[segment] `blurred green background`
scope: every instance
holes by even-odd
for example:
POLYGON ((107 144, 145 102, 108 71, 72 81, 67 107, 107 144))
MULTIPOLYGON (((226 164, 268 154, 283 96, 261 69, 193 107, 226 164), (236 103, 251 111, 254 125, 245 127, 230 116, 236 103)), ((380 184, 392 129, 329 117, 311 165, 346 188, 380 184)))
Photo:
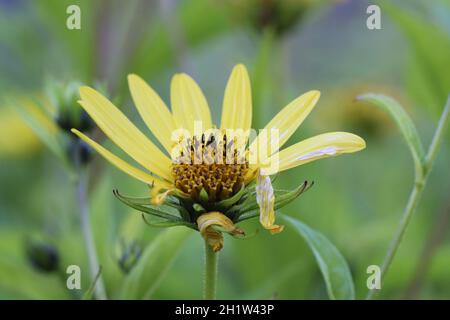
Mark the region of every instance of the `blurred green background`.
MULTIPOLYGON (((240 62, 247 66, 252 81, 254 108, 253 128, 261 128, 286 104, 307 90, 319 89, 323 96, 314 110, 289 143, 326 131, 349 131, 366 138, 367 149, 359 153, 307 164, 277 178, 276 187, 293 188, 306 179, 315 181, 315 186, 282 211, 295 216, 326 235, 347 259, 354 278, 357 299, 366 296, 367 266, 381 263, 413 184, 413 164, 406 146, 391 119, 374 107, 353 101, 358 94, 377 91, 392 96, 402 103, 418 127, 424 144, 428 145, 450 89, 450 1, 393 1, 235 0, 83 1, 67 0, 0 0, 0 299, 78 299, 81 293, 68 291, 65 286, 65 267, 74 263, 87 271, 87 262, 78 222, 75 186, 67 169, 35 136, 18 114, 23 105, 19 101, 43 96, 48 82, 62 85, 75 81, 91 86, 98 85, 131 118, 142 124, 132 104, 126 81, 126 74, 138 73, 169 103, 169 83, 173 73, 183 71, 192 75, 199 83, 208 99, 216 123, 220 121, 221 103, 227 78, 233 66, 240 62), (367 8, 372 2, 382 6, 381 31, 366 28, 367 8), (75 3, 81 8, 81 30, 68 30, 66 7, 75 3), (33 255, 37 249, 43 252, 50 269, 46 271, 33 255)), ((327 299, 325 286, 312 254, 301 238, 289 226, 276 237, 264 231, 247 240, 236 240, 226 236, 224 249, 221 253, 218 298, 229 299, 327 299)), ((439 299, 450 298, 450 227, 449 130, 417 212, 414 216, 383 287, 381 297, 386 299, 409 298, 439 299)), ((130 195, 145 196, 146 187, 112 167, 95 154, 89 169, 89 199, 92 222, 104 280, 109 297, 118 297, 125 274, 118 263, 127 246, 134 244, 143 251, 161 231, 144 225, 138 212, 131 210, 115 199, 111 192, 114 187, 130 195)), ((198 233, 188 237, 170 265, 157 271, 158 284, 150 297, 157 299, 201 299, 203 263, 203 243, 198 233)), ((250 233, 260 227, 255 219, 241 226, 250 233)), ((83 292, 89 285, 88 277, 83 276, 83 292)))

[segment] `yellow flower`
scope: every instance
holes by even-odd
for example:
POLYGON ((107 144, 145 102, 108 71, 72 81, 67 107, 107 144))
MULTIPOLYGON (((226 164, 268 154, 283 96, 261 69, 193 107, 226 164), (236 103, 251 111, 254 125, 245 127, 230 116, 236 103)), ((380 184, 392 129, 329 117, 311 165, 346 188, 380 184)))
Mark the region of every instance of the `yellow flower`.
MULTIPOLYGON (((153 205, 162 203, 172 195, 179 196, 181 205, 197 202, 189 212, 196 216, 187 222, 194 223, 204 236, 218 230, 235 235, 237 230, 229 225, 238 220, 232 210, 225 212, 216 209, 226 207, 249 196, 242 196, 242 192, 256 181, 256 200, 259 205, 261 224, 272 233, 280 232, 284 227, 275 225, 274 207, 276 200, 269 176, 274 174, 318 159, 361 150, 366 146, 363 139, 351 133, 339 132, 326 133, 305 140, 280 150, 312 110, 320 96, 319 91, 310 91, 298 97, 278 113, 246 148, 251 136, 252 102, 250 80, 245 66, 240 64, 234 67, 225 90, 220 128, 216 128, 212 122, 209 106, 200 88, 192 78, 185 74, 176 74, 171 81, 171 111, 159 96, 144 80, 133 74, 128 76, 129 87, 137 110, 145 123, 165 150, 161 150, 106 98, 90 87, 80 87, 80 104, 109 138, 143 168, 139 168, 120 158, 76 129, 71 130, 114 165, 131 176, 152 186, 151 196, 153 205), (218 140, 205 132, 217 130, 223 134, 218 140), (244 147, 244 152, 233 151, 230 157, 229 146, 244 147), (181 129, 188 133, 182 137, 174 133, 181 129), (203 154, 205 161, 196 162, 198 154, 203 154), (180 160, 187 156, 192 161, 184 162, 180 160), (231 137, 234 131, 241 133, 231 137), (218 160, 207 163, 206 159, 218 160), (214 144, 214 150, 207 149, 214 144), (198 132, 198 122, 202 131, 198 132)), ((222 244, 220 240, 213 243, 217 250, 222 244)))
POLYGON ((29 155, 40 149, 42 145, 36 137, 33 132, 21 118, 17 113, 7 108, 0 108, 0 157, 19 156, 29 155))

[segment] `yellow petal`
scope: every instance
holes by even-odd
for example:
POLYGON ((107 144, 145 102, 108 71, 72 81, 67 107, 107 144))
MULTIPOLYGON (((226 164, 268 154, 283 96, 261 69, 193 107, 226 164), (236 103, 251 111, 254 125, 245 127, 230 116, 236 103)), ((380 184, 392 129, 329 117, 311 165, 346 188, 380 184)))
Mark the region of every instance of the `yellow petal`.
POLYGON ((128 119, 125 115, 121 112, 107 99, 93 89, 88 87, 80 87, 80 94, 82 99, 79 103, 109 138, 145 168, 165 179, 171 182, 172 178, 170 169, 171 163, 170 159, 162 153, 162 151, 158 148, 138 129, 128 119))
POLYGON ((265 127, 263 132, 253 141, 249 148, 252 152, 256 152, 257 145, 259 149, 258 158, 258 162, 263 162, 282 147, 297 129, 313 109, 320 97, 320 92, 315 90, 306 93, 297 98, 281 110, 265 127), (264 137, 264 133, 274 129, 279 131, 276 137, 272 135, 269 139, 264 137))
POLYGON ((204 130, 212 128, 212 124, 210 112, 206 99, 197 83, 189 76, 185 74, 177 74, 172 78, 171 87, 171 101, 173 114, 177 127, 189 130, 194 135, 194 127, 195 121, 201 121, 202 129, 204 130))
POLYGON ((72 132, 89 145, 107 160, 112 164, 122 171, 135 178, 143 182, 154 186, 152 187, 160 189, 163 188, 167 189, 171 187, 171 185, 164 181, 159 179, 132 166, 126 162, 109 151, 105 148, 88 137, 79 131, 75 129, 71 129, 72 132))
POLYGON ((128 77, 129 88, 135 104, 143 120, 155 136, 168 152, 170 153, 173 144, 171 138, 172 133, 176 128, 173 116, 158 94, 140 77, 134 74, 130 74, 128 77))
POLYGON ((258 173, 256 188, 256 199, 258 204, 260 208, 260 223, 265 229, 269 230, 271 234, 275 234, 284 230, 284 226, 276 225, 275 222, 275 215, 274 206, 275 200, 274 191, 272 186, 271 181, 269 176, 264 176, 258 173))
POLYGON ((213 228, 214 225, 218 227, 225 232, 229 233, 234 236, 241 236, 245 235, 243 231, 235 226, 231 220, 226 216, 219 212, 210 212, 201 215, 197 218, 197 222, 198 228, 201 234, 205 240, 212 248, 216 252, 222 249, 223 245, 223 237, 222 232, 218 230, 213 228))
POLYGON ((251 86, 248 73, 244 65, 240 64, 234 67, 227 84, 224 96, 221 123, 221 129, 240 129, 247 130, 251 128, 252 114, 252 107, 251 86))
POLYGON ((319 135, 306 139, 287 148, 274 155, 278 157, 279 164, 277 170, 273 168, 266 170, 262 169, 265 175, 271 175, 278 172, 313 161, 324 158, 342 154, 355 152, 364 149, 366 145, 364 140, 358 136, 350 133, 342 132, 332 132, 319 135))

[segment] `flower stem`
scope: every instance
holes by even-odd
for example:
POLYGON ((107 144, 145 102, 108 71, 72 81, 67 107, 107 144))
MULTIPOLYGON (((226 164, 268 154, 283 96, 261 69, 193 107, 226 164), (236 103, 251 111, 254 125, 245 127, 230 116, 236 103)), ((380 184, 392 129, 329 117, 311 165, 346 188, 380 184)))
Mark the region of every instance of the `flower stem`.
POLYGON ((80 221, 81 229, 88 257, 89 269, 91 280, 93 283, 97 277, 94 291, 94 295, 97 299, 104 300, 106 299, 106 295, 104 286, 103 281, 101 275, 98 275, 100 268, 98 261, 92 230, 89 219, 89 212, 86 195, 86 176, 84 172, 80 172, 77 183, 77 193, 79 209, 80 221))
MULTIPOLYGON (((89 217, 89 210, 87 200, 87 173, 81 164, 80 150, 74 151, 74 161, 78 174, 76 182, 77 186, 77 197, 79 209, 80 226, 81 228, 83 238, 85 245, 88 258, 90 277, 94 287, 94 295, 96 299, 102 300, 106 300, 107 298, 104 285, 100 271, 94 239, 89 217)), ((77 149, 81 146, 77 145, 77 149)))
MULTIPOLYGON (((427 153, 423 166, 423 174, 417 177, 402 216, 384 259, 381 269, 381 282, 383 282, 388 270, 399 247, 406 229, 409 223, 410 219, 416 208, 419 202, 427 180, 436 158, 445 133, 445 129, 449 121, 450 109, 450 96, 449 96, 438 125, 427 153)), ((377 290, 372 288, 367 294, 366 299, 372 299, 377 290)))
POLYGON ((205 267, 204 290, 204 300, 212 300, 216 299, 216 286, 218 266, 218 253, 214 252, 211 246, 205 241, 205 267))

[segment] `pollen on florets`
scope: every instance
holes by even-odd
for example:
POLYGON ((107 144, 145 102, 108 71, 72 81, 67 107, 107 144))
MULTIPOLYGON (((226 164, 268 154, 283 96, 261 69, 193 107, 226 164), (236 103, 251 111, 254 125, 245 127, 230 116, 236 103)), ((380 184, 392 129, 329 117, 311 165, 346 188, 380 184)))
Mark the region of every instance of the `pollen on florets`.
POLYGON ((202 134, 201 137, 193 137, 186 140, 183 148, 178 157, 172 166, 172 171, 175 187, 187 194, 194 200, 200 200, 202 189, 207 193, 209 201, 219 201, 230 197, 240 190, 245 181, 246 176, 249 168, 248 162, 245 156, 245 147, 238 143, 236 139, 231 139, 224 135, 219 136, 202 134))

